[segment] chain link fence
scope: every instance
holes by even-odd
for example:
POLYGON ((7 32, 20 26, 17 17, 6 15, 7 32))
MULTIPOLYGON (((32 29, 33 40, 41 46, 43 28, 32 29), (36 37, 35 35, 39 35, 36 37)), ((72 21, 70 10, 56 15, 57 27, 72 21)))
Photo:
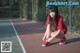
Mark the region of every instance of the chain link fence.
MULTIPOLYGON (((16 2, 14 2, 15 0, 14 1, 12 0, 11 1, 12 1, 11 3, 7 4, 6 2, 10 0, 4 0, 5 1, 5 3, 2 3, 0 2, 0 7, 2 7, 2 5, 7 5, 11 4, 11 8, 0 8, 0 19, 2 16, 7 17, 8 16, 9 18, 11 14, 13 18, 14 17, 22 17, 34 20, 43 22, 44 23, 45 23, 47 15, 48 15, 48 11, 49 9, 50 8, 46 7, 46 2, 49 1, 55 1, 53 2, 58 1, 66 1, 64 0, 34 0, 36 1, 32 0, 34 1, 30 0, 20 0, 16 2)), ((74 32, 80 32, 80 5, 72 5, 70 6, 58 6, 60 15, 62 15, 63 19, 67 26, 69 30, 69 31, 74 32)), ((79 1, 77 0, 76 0, 77 2, 79 1)), ((2 0, 0 0, 1 1, 4 1, 2 0)), ((74 0, 70 0, 72 1, 74 0)))
POLYGON ((80 6, 79 5, 77 6, 69 6, 71 7, 67 6, 59 6, 59 9, 60 13, 63 17, 64 21, 68 27, 69 31, 74 32, 80 32, 80 6))
MULTIPOLYGON (((58 6, 59 12, 60 14, 63 18, 63 20, 67 26, 69 31, 72 32, 80 32, 80 5, 65 5, 61 6, 62 5, 58 6)), ((39 17, 38 17, 40 21, 41 21, 45 23, 46 19, 49 9, 49 7, 46 7, 46 10, 44 6, 43 9, 44 10, 39 12, 43 13, 45 9, 46 11, 46 14, 41 14, 43 15, 39 14, 39 17)), ((53 1, 54 0, 52 0, 52 1, 53 1)), ((78 2, 78 1, 77 0, 77 2, 78 2)), ((41 9, 40 8, 40 10, 41 10, 41 9)))

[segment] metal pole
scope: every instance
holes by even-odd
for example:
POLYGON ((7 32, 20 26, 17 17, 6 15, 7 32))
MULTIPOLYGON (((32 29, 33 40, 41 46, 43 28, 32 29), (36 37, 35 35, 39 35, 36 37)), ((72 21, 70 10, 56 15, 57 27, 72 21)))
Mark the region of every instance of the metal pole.
POLYGON ((34 20, 34 16, 33 12, 34 10, 33 5, 34 7, 33 0, 32 1, 32 20, 34 20))
POLYGON ((32 19, 33 21, 37 21, 37 15, 38 9, 36 8, 38 8, 37 4, 38 0, 35 0, 35 3, 34 0, 32 0, 32 19), (34 10, 35 8, 35 12, 34 10))
POLYGON ((10 18, 12 18, 12 6, 11 8, 12 4, 12 0, 10 0, 10 18))
POLYGON ((71 21, 71 4, 69 7, 69 30, 71 33, 71 27, 72 29, 71 24, 72 26, 71 21))
POLYGON ((21 12, 22 14, 21 9, 21 4, 20 6, 21 2, 22 1, 18 0, 19 2, 19 7, 20 19, 22 18, 22 15, 21 12))

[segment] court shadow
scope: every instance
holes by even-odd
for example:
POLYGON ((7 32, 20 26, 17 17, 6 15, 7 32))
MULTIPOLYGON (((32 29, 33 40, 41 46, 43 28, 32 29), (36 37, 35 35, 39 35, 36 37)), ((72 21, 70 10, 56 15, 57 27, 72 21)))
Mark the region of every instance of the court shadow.
MULTIPOLYGON (((65 45, 68 44, 80 41, 80 37, 76 38, 68 39, 65 45)), ((52 43, 51 43, 47 46, 50 46, 60 43, 58 42, 54 42, 52 43)))
POLYGON ((52 43, 51 43, 47 46, 50 46, 60 43, 58 42, 54 42, 52 43))
POLYGON ((80 41, 80 37, 76 38, 68 39, 66 44, 67 44, 80 41))

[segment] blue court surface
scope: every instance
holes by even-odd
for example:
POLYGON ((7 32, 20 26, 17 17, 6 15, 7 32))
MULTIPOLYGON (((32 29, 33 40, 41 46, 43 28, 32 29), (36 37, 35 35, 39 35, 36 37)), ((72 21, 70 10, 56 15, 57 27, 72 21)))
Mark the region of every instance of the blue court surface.
MULTIPOLYGON (((25 51, 22 43, 15 29, 14 25, 13 25, 12 20, 9 19, 9 20, 0 20, 0 43, 1 43, 2 41, 11 41, 12 42, 12 52, 9 52, 9 53, 27 53, 25 51)), ((0 46, 0 53, 3 53, 1 52, 1 46, 0 46)), ((1 44, 0 44, 1 45, 1 44)))

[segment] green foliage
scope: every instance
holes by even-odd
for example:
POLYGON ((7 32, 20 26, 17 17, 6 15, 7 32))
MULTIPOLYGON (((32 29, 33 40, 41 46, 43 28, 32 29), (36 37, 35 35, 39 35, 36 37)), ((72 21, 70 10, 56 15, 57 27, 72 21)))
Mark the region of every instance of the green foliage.
POLYGON ((44 0, 39 0, 38 7, 38 19, 39 21, 43 21, 44 23, 46 16, 45 18, 46 14, 46 1, 44 0))
MULTIPOLYGON (((11 5, 11 8, 0 8, 0 17, 5 16, 6 17, 10 17, 11 13, 12 15, 12 17, 17 17, 24 18, 37 21, 45 22, 46 20, 49 9, 49 5, 47 8, 46 5, 46 1, 67 1, 65 0, 0 0, 0 7, 2 7, 8 5, 8 6, 11 5), (13 11, 10 11, 11 10, 13 11)), ((71 29, 75 31, 79 31, 80 29, 80 19, 79 21, 80 17, 80 6, 71 6, 71 8, 68 6, 58 6, 60 15, 62 15, 64 21, 68 27, 71 26, 71 29), (72 18, 71 19, 71 20, 68 19, 72 18), (71 11, 69 11, 70 9, 71 11), (69 13, 71 12, 71 14, 69 13), (71 15, 71 17, 69 16, 71 15)), ((80 2, 79 0, 66 0, 69 1, 79 1, 80 2)))

